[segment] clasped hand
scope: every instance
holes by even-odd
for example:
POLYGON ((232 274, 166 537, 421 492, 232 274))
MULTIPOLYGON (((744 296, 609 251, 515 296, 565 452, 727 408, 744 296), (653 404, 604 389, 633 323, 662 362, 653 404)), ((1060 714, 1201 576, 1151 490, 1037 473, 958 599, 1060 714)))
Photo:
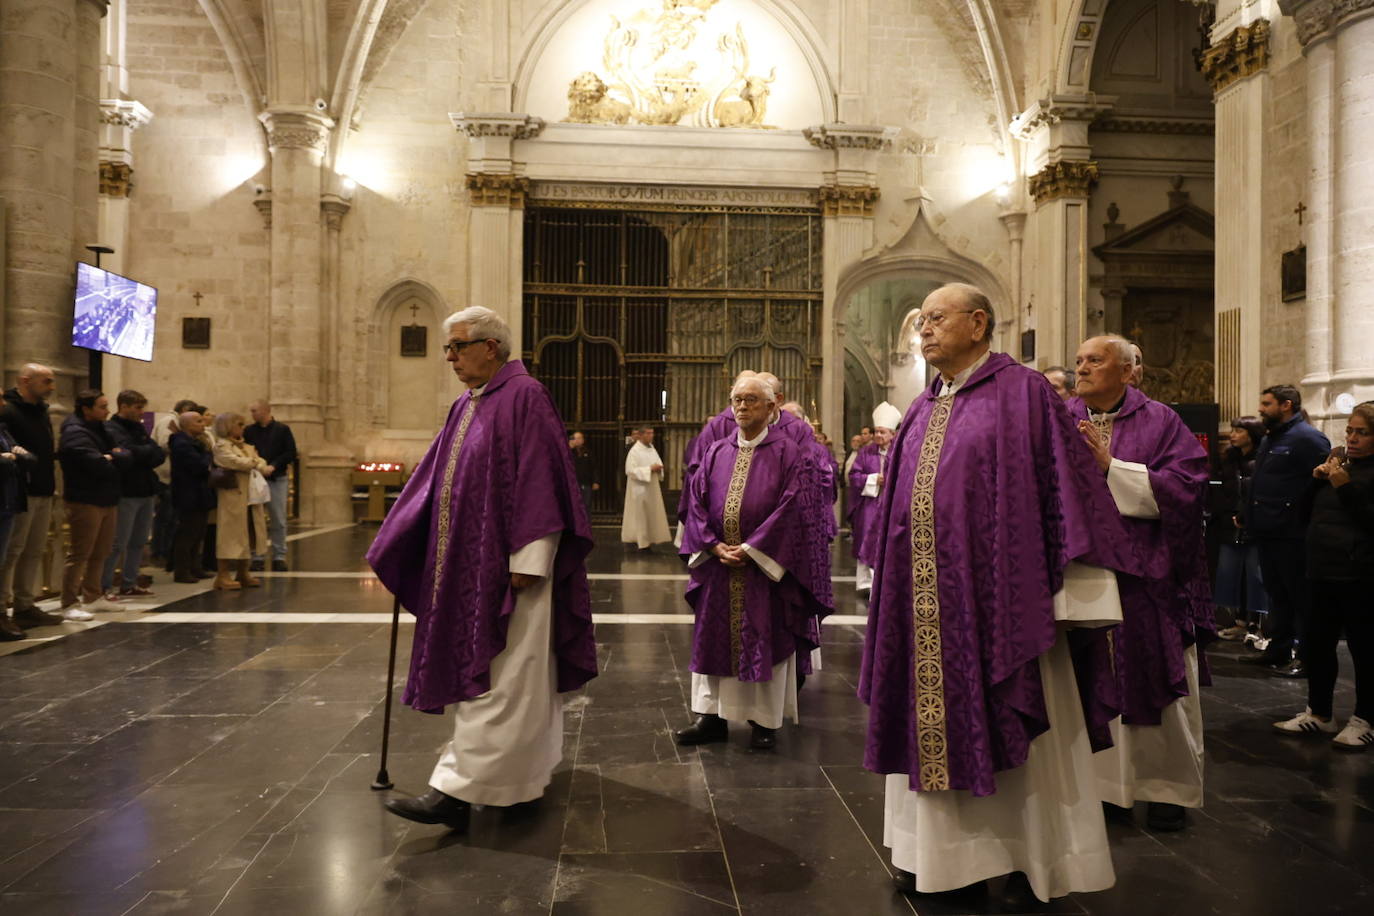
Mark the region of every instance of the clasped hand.
POLYGON ((537 583, 541 577, 535 575, 516 573, 511 573, 510 578, 511 586, 518 591, 529 587, 537 583))
POLYGON ((1092 453, 1101 471, 1105 472, 1109 470, 1112 460, 1109 447, 1096 425, 1087 420, 1079 420, 1078 425, 1078 430, 1092 453))
POLYGON ((726 567, 737 568, 745 566, 748 558, 741 545, 731 546, 718 541, 710 550, 726 567))
POLYGON ((1332 454, 1325 462, 1314 469, 1313 476, 1318 479, 1326 480, 1334 487, 1338 488, 1350 482, 1349 471, 1345 468, 1342 456, 1332 454))

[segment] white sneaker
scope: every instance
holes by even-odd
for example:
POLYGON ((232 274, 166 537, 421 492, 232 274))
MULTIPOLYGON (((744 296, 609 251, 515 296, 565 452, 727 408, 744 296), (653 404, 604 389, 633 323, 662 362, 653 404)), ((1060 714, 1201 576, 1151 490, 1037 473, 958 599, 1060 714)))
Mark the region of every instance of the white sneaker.
POLYGON ((123 610, 119 605, 111 601, 106 596, 102 596, 92 601, 84 602, 82 606, 86 611, 95 612, 107 612, 123 610))
POLYGON ((1323 720, 1313 714, 1309 708, 1305 708, 1303 712, 1287 720, 1273 723, 1272 727, 1277 731, 1284 734, 1335 733, 1338 729, 1334 720, 1323 720))
POLYGON ((61 615, 65 621, 90 621, 95 617, 79 604, 73 604, 61 610, 61 615))
POLYGON ((1360 751, 1374 743, 1374 726, 1362 718, 1355 716, 1351 716, 1346 725, 1332 740, 1333 745, 1342 750, 1360 751))

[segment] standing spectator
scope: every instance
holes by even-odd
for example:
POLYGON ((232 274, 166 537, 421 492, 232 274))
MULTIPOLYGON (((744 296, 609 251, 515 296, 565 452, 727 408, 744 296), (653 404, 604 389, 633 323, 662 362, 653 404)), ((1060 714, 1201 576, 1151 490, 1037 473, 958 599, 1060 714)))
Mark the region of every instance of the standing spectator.
MULTIPOLYGON (((15 443, 4 424, 0 422, 0 557, 4 557, 15 518, 24 512, 26 506, 22 464, 29 456, 27 451, 15 443)), ((13 622, 4 608, 0 606, 0 640, 8 641, 24 639, 26 635, 21 627, 13 622)))
POLYGON ((1258 547, 1247 535, 1241 521, 1248 498, 1258 447, 1264 433, 1263 424, 1256 416, 1245 416, 1231 420, 1229 446, 1221 458, 1222 504, 1218 512, 1224 540, 1220 547, 1215 594, 1216 605, 1233 610, 1233 626, 1218 632, 1221 639, 1243 640, 1257 623, 1256 615, 1267 611, 1267 600, 1260 575, 1258 547))
MULTIPOLYGON (((159 485, 154 516, 152 538, 152 551, 154 563, 165 567, 167 571, 172 572, 172 552, 174 540, 176 515, 171 498, 171 463, 169 459, 156 468, 159 485)), ((192 399, 182 399, 174 405, 172 412, 155 414, 151 438, 166 454, 170 455, 169 439, 178 429, 177 418, 184 412, 195 409, 197 405, 192 399)))
POLYGON ((1346 429, 1346 449, 1334 451, 1312 474, 1318 480, 1306 540, 1307 577, 1310 590, 1309 620, 1302 650, 1309 675, 1307 710, 1273 726, 1282 733, 1335 733, 1333 694, 1338 671, 1337 645, 1343 633, 1354 663, 1356 695, 1354 713, 1332 741, 1337 749, 1360 751, 1374 743, 1374 631, 1369 597, 1374 584, 1374 400, 1355 406, 1346 429))
POLYGON ((1294 647, 1302 645, 1306 622, 1306 596, 1303 504, 1316 486, 1311 470, 1324 462, 1331 448, 1328 438, 1304 420, 1300 392, 1293 385, 1276 385, 1263 391, 1258 409, 1267 432, 1257 454, 1244 523, 1248 534, 1258 545, 1261 571, 1269 599, 1268 631, 1269 643, 1263 654, 1241 657, 1240 662, 1268 665, 1276 674, 1287 677, 1305 677, 1305 668, 1301 658, 1294 655, 1294 647))
POLYGON ((118 506, 114 544, 103 570, 102 587, 107 596, 114 588, 115 569, 120 568, 122 581, 117 593, 122 597, 149 596, 153 592, 138 585, 138 573, 143 551, 148 544, 159 481, 156 469, 165 463, 165 454, 143 426, 142 416, 148 400, 140 392, 130 389, 118 393, 116 415, 106 423, 106 430, 115 446, 127 452, 129 457, 120 469, 120 498, 118 506))
POLYGON ((55 449, 47 402, 55 387, 54 372, 47 366, 30 363, 20 368, 15 387, 4 392, 0 418, 15 442, 33 457, 23 468, 26 510, 15 516, 0 572, 0 606, 13 604, 13 621, 18 626, 28 628, 61 624, 61 616, 44 612, 37 607, 38 577, 49 534, 55 489, 55 449))
POLYGON ((1044 377, 1049 381, 1055 392, 1062 400, 1067 401, 1075 396, 1075 379, 1074 374, 1064 367, 1054 366, 1043 371, 1044 377))
POLYGON ((97 389, 84 389, 76 396, 74 413, 63 421, 60 432, 58 455, 63 471, 64 505, 69 527, 69 548, 65 558, 61 602, 64 618, 68 620, 91 620, 93 611, 115 610, 117 606, 105 599, 100 583, 104 564, 114 542, 122 471, 129 466, 129 453, 115 445, 104 425, 109 416, 108 398, 97 389))
POLYGON ((199 411, 192 409, 181 413, 177 419, 177 427, 168 440, 171 469, 171 503, 176 516, 175 532, 172 550, 174 581, 181 583, 196 583, 209 576, 202 564, 202 543, 205 536, 209 512, 216 507, 216 495, 208 483, 213 460, 210 441, 204 433, 204 418, 199 411))
POLYGON ((568 442, 572 456, 574 468, 584 506, 587 510, 589 517, 592 509, 592 493, 600 490, 594 458, 588 452, 584 432, 575 430, 569 437, 568 442))
MULTIPOLYGON (((296 444, 290 426, 274 420, 270 403, 265 400, 259 400, 249 407, 254 423, 245 430, 243 438, 273 470, 266 477, 270 493, 268 530, 271 544, 271 570, 276 571, 287 571, 286 555, 287 507, 289 487, 288 467, 297 459, 296 444)), ((260 570, 265 566, 265 545, 258 541, 251 569, 260 570)))
POLYGON ((249 573, 252 551, 265 548, 266 534, 261 505, 250 504, 250 491, 253 471, 268 476, 276 469, 260 457, 255 448, 244 440, 245 419, 237 413, 227 412, 218 415, 214 423, 215 439, 213 449, 214 461, 217 466, 235 471, 238 487, 218 490, 216 543, 217 573, 213 588, 227 590, 261 586, 261 582, 249 573), (237 579, 230 579, 231 566, 237 566, 237 579))

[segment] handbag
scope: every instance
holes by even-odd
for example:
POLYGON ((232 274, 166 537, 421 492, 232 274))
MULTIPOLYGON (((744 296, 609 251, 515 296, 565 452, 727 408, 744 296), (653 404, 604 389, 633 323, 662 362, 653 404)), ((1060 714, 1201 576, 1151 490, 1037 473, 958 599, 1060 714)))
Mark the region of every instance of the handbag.
POLYGON ((238 489, 237 471, 216 465, 211 468, 209 478, 209 483, 212 489, 231 490, 238 489))
POLYGON ((250 472, 247 502, 249 506, 268 504, 271 497, 270 489, 264 476, 259 470, 255 469, 250 472))

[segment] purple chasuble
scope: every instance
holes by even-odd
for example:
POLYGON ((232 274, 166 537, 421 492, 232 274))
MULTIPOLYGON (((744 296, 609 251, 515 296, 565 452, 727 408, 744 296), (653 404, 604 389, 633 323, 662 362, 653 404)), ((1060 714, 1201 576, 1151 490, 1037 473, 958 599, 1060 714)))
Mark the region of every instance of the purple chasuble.
POLYGON ((869 474, 882 473, 885 461, 891 454, 890 446, 888 456, 882 456, 876 443, 870 443, 858 452, 849 474, 849 483, 852 495, 849 514, 853 552, 854 557, 872 568, 876 563, 876 545, 872 542, 882 540, 871 532, 877 517, 882 489, 877 497, 867 497, 862 495, 869 474))
MULTIPOLYGON (((1112 632, 1109 644, 1097 648, 1109 652, 1120 690, 1122 722, 1133 725, 1160 725, 1162 710, 1189 691, 1183 650, 1197 644, 1200 683, 1210 684, 1204 648, 1216 635, 1205 550, 1203 512, 1209 469, 1205 451, 1175 411, 1131 387, 1110 429, 1110 451, 1114 458, 1147 466, 1151 490, 1159 507, 1160 519, 1122 518, 1146 577, 1117 573, 1124 623, 1112 632)), ((1091 419, 1086 404, 1076 397, 1066 404, 1074 421, 1091 419)))
POLYGON ((556 656, 558 691, 572 691, 596 676, 596 656, 585 561, 593 543, 589 523, 580 496, 562 422, 546 389, 529 375, 520 360, 511 360, 499 369, 476 400, 468 390, 454 403, 444 428, 414 472, 386 518, 366 557, 382 582, 416 618, 410 673, 402 701, 420 711, 438 713, 445 705, 478 697, 490 689, 490 663, 505 647, 510 615, 516 595, 509 582, 509 556, 527 545, 549 535, 560 535, 552 577, 553 649, 556 656))
POLYGON ((799 534, 805 522, 804 495, 816 486, 815 471, 807 451, 772 428, 762 442, 753 448, 740 448, 736 436, 716 443, 706 450, 694 481, 682 545, 684 555, 708 550, 714 543, 749 544, 773 559, 787 572, 776 584, 752 563, 734 571, 712 556, 692 571, 685 598, 696 612, 691 667, 693 672, 755 682, 771 680, 773 666, 799 650, 808 652, 815 647, 813 621, 829 613, 833 605, 828 563, 818 564, 810 547, 811 539, 799 534))
POLYGON ((936 398, 944 383, 938 378, 909 408, 888 454, 885 486, 878 501, 876 566, 858 695, 871 708, 864 766, 877 773, 906 773, 913 791, 961 789, 983 797, 996 793, 995 772, 1024 765, 1031 741, 1049 727, 1037 660, 1057 639, 1052 596, 1062 588, 1064 569, 1071 560, 1124 571, 1138 571, 1106 483, 1063 404, 1043 376, 1002 354, 993 354, 951 398, 936 398))
POLYGON ((707 449, 716 442, 736 434, 738 428, 732 408, 728 407, 705 423, 698 435, 692 439, 684 453, 682 489, 680 493, 677 515, 678 522, 685 523, 691 498, 691 481, 707 449))

